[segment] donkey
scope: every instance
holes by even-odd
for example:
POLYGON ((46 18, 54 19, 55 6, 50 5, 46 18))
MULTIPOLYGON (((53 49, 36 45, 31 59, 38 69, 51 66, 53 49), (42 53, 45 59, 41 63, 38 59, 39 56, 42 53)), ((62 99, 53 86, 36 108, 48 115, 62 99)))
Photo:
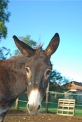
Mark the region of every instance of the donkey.
POLYGON ((42 50, 42 47, 37 48, 39 49, 34 49, 32 48, 28 45, 21 41, 15 36, 13 36, 15 43, 19 50, 21 51, 22 55, 12 57, 12 58, 5 60, 0 60, 0 122, 3 122, 4 118, 6 115, 9 109, 18 97, 23 93, 27 91, 28 100, 27 107, 28 110, 30 114, 35 115, 36 115, 40 112, 41 106, 41 102, 43 98, 46 91, 46 89, 48 85, 49 76, 52 69, 52 65, 50 61, 50 59, 51 55, 55 52, 59 44, 60 38, 58 33, 56 33, 51 40, 49 44, 45 50, 42 50))

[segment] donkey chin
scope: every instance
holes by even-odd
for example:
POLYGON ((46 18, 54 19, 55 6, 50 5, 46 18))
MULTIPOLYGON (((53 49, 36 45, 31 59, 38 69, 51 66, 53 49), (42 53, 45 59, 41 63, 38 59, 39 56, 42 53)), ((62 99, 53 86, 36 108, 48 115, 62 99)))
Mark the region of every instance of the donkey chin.
MULTIPOLYGON (((38 115, 40 112, 41 108, 38 107, 37 109, 37 106, 32 106, 31 104, 30 110, 27 106, 29 114, 32 115, 38 115)), ((27 105, 28 107, 28 104, 27 105)))
POLYGON ((29 113, 32 115, 36 115, 40 113, 41 107, 41 97, 40 92, 36 89, 34 90, 32 90, 29 96, 29 100, 27 104, 27 108, 29 113))

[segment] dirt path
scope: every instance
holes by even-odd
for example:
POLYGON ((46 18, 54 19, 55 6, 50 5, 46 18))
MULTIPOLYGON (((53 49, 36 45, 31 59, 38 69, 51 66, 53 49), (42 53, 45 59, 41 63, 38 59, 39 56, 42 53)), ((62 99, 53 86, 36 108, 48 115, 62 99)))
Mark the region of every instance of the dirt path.
POLYGON ((37 116, 31 116, 24 111, 9 111, 9 112, 5 118, 4 122, 82 122, 82 117, 78 116, 68 117, 70 116, 62 116, 54 114, 41 114, 37 116))

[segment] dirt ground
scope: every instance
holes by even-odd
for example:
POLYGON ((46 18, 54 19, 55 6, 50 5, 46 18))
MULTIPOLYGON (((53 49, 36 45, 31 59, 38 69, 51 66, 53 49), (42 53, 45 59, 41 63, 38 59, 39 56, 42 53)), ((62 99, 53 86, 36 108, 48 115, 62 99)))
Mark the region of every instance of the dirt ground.
POLYGON ((82 122, 82 117, 78 116, 63 116, 55 114, 48 114, 50 113, 46 114, 42 113, 36 116, 31 116, 25 111, 17 110, 19 111, 15 110, 10 110, 4 120, 4 122, 82 122))

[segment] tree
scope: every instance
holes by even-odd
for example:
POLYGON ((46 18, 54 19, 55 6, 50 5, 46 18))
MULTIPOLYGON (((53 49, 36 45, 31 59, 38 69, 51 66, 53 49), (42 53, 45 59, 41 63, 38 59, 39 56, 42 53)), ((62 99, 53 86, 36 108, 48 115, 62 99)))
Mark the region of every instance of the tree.
MULTIPOLYGON (((0 0, 0 40, 1 42, 1 38, 6 38, 7 34, 7 28, 5 24, 5 22, 9 22, 9 20, 10 12, 7 11, 9 0, 0 0)), ((1 59, 5 60, 7 55, 11 54, 10 53, 10 50, 4 47, 0 47, 0 59, 1 59)))
POLYGON ((69 78, 68 80, 65 76, 62 76, 60 72, 58 72, 55 70, 53 70, 50 74, 50 82, 53 82, 51 83, 55 82, 60 85, 63 84, 68 83, 69 82, 69 78))
POLYGON ((8 49, 4 47, 3 47, 1 48, 0 49, 0 60, 5 60, 8 55, 10 57, 11 56, 10 49, 8 49))
POLYGON ((64 76, 62 76, 60 72, 58 72, 55 70, 53 70, 50 75, 50 80, 49 78, 50 83, 49 81, 50 85, 50 89, 48 90, 53 91, 60 91, 61 93, 62 89, 61 85, 65 84, 69 82, 69 79, 64 76))
POLYGON ((57 82, 62 80, 63 78, 63 76, 61 76, 61 73, 56 71, 57 70, 53 70, 50 74, 50 82, 57 82))
POLYGON ((0 0, 0 41, 2 37, 3 38, 6 38, 7 34, 7 28, 5 24, 5 22, 9 22, 9 19, 10 13, 7 9, 8 7, 9 0, 0 0))
MULTIPOLYGON (((19 39, 27 44, 32 47, 35 47, 36 46, 36 42, 29 38, 31 37, 28 35, 25 37, 19 37, 19 39)), ((14 55, 20 55, 21 53, 17 48, 14 53, 14 55)))

